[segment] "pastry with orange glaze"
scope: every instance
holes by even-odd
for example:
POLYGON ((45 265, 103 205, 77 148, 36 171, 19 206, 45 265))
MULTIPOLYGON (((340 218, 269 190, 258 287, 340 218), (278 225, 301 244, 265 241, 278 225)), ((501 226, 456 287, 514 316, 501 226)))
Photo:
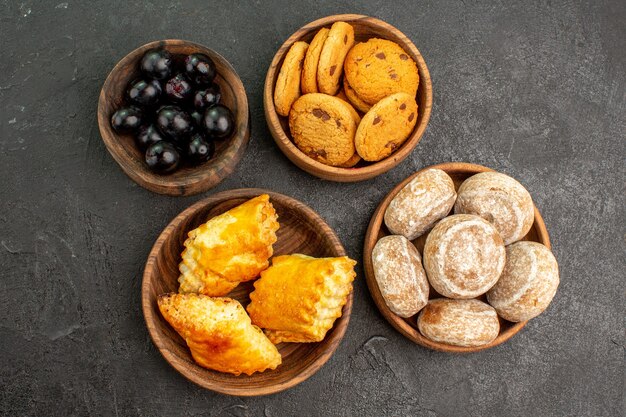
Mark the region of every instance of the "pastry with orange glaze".
POLYGON ((182 261, 178 267, 181 273, 179 280, 181 293, 196 292, 212 296, 225 295, 242 282, 256 278, 260 272, 268 267, 270 258, 273 253, 273 243, 277 241, 276 232, 279 227, 276 213, 267 195, 263 194, 229 210, 221 215, 211 218, 208 222, 189 232, 188 239, 184 242, 185 249, 182 254, 182 261))
POLYGON ((250 295, 251 302, 248 306, 247 310, 253 323, 262 328, 267 336, 273 343, 288 342, 318 342, 323 340, 328 330, 332 328, 334 321, 342 315, 342 308, 345 304, 352 289, 352 282, 355 277, 354 266, 356 262, 347 257, 323 258, 315 258, 300 254, 273 257, 271 267, 261 273, 261 278, 254 282, 255 289, 250 295))
POLYGON ((250 319, 239 302, 230 298, 214 298, 199 294, 178 294, 172 293, 159 296, 158 305, 162 315, 175 330, 183 337, 191 351, 192 357, 200 366, 218 371, 239 375, 243 373, 250 375, 254 373, 276 368, 282 361, 280 353, 257 326, 252 325, 250 319))

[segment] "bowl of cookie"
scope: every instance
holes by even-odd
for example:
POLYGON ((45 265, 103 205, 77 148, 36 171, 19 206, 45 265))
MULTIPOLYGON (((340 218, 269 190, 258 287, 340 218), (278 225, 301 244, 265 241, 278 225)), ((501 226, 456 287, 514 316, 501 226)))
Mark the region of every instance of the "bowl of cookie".
POLYGON ((239 189, 218 193, 199 201, 175 217, 157 239, 146 262, 142 285, 142 309, 150 336, 165 360, 187 379, 205 388, 221 393, 240 396, 253 396, 271 394, 293 387, 310 377, 328 361, 344 336, 351 313, 355 261, 348 258, 337 236, 318 214, 304 204, 288 196, 261 189, 239 189))
POLYGON ((521 183, 507 175, 476 164, 453 162, 424 168, 397 184, 380 203, 371 220, 365 238, 363 260, 368 288, 378 308, 388 322, 404 336, 415 343, 434 350, 456 353, 474 352, 494 347, 509 340, 531 320, 543 313, 554 299, 559 283, 559 272, 545 224, 529 193, 521 183))
POLYGON ((286 40, 274 56, 266 76, 264 88, 264 107, 267 124, 278 147, 298 167, 319 178, 340 182, 354 182, 369 179, 388 171, 405 159, 420 141, 429 120, 432 106, 432 87, 428 68, 417 47, 400 31, 384 21, 363 15, 343 14, 325 17, 305 25, 286 40))

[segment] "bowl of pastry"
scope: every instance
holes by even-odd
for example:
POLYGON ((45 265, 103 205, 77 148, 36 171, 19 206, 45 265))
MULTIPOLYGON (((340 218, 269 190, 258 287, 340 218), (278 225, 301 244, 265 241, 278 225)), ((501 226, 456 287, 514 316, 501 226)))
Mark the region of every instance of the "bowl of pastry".
POLYGON ((312 209, 288 196, 259 189, 238 189, 215 194, 191 206, 171 221, 158 238, 147 260, 142 282, 142 309, 151 338, 167 362, 185 377, 202 387, 226 394, 241 396, 267 395, 287 389, 307 379, 331 357, 344 335, 351 313, 355 261, 349 259, 335 233, 312 209))
POLYGON ((473 352, 493 347, 507 341, 524 327, 526 323, 546 310, 556 293, 559 283, 558 263, 552 253, 549 236, 541 215, 535 206, 529 192, 516 180, 507 175, 479 165, 455 162, 437 165, 420 170, 399 183, 381 202, 370 221, 364 244, 364 267, 369 290, 378 308, 390 324, 403 335, 419 345, 444 352, 473 352))
POLYGON ((303 26, 285 41, 273 58, 266 76, 264 88, 264 107, 267 124, 276 143, 284 154, 296 165, 307 172, 323 179, 341 182, 353 182, 368 179, 388 171, 397 165, 410 154, 422 137, 430 116, 432 104, 432 89, 429 71, 423 58, 416 46, 398 29, 378 19, 361 15, 345 14, 326 17, 303 26))

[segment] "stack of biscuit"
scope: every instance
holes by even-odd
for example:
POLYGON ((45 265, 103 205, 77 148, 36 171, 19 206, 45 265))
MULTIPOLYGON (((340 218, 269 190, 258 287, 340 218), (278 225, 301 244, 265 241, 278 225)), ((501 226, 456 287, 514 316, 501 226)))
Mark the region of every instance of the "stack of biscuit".
POLYGON ((354 28, 346 22, 335 22, 331 27, 320 29, 309 44, 301 41, 295 42, 287 52, 278 76, 274 93, 274 104, 278 114, 289 118, 289 127, 294 142, 301 151, 311 158, 324 164, 337 167, 353 167, 362 160, 370 162, 379 161, 389 156, 408 139, 417 121, 418 107, 415 99, 419 83, 419 76, 416 63, 397 43, 388 40, 375 38, 355 44, 354 28))

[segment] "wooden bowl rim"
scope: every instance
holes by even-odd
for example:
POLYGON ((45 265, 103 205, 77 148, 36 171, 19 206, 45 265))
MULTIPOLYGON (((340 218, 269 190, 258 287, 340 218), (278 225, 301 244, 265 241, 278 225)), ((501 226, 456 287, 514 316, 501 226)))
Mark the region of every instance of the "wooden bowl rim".
MULTIPOLYGON (((366 233, 363 252, 363 263, 367 285, 371 295, 377 307, 386 320, 398 331, 408 339, 419 345, 438 351, 454 353, 467 353, 480 351, 494 347, 508 340, 520 331, 528 321, 519 322, 500 332, 497 338, 489 344, 475 347, 463 347, 432 341, 423 336, 418 330, 410 325, 402 318, 396 315, 388 308, 383 299, 374 275, 371 257, 371 252, 377 241, 377 237, 383 223, 383 215, 390 202, 401 189, 420 173, 428 169, 440 169, 450 174, 459 173, 465 173, 474 174, 482 172, 492 172, 496 170, 481 165, 461 162, 451 162, 433 165, 422 169, 409 176, 396 185, 384 198, 376 209, 371 219, 366 233)), ((534 205, 534 214, 535 218, 533 226, 536 230, 539 242, 551 249, 549 235, 542 217, 538 209, 534 205)))
POLYGON ((264 84, 264 106, 266 121, 273 138, 283 153, 292 161, 297 160, 309 169, 304 170, 311 174, 324 179, 340 182, 362 181, 384 173, 401 163, 414 149, 421 139, 430 119, 433 99, 432 83, 429 71, 425 61, 419 50, 407 36, 397 28, 386 22, 370 16, 357 14, 338 14, 324 17, 311 22, 303 26, 291 35, 280 47, 274 56, 269 67, 264 84), (422 113, 421 123, 415 127, 409 139, 396 151, 386 158, 363 167, 351 168, 332 167, 321 163, 311 158, 298 149, 282 128, 279 117, 273 104, 274 78, 275 74, 279 69, 277 65, 287 52, 289 47, 303 36, 309 32, 338 21, 354 22, 363 19, 373 25, 393 33, 397 37, 406 39, 406 44, 400 46, 407 49, 415 57, 420 77, 420 84, 423 84, 425 106, 419 106, 422 113))
POLYGON ((134 49, 125 55, 110 71, 100 91, 97 113, 98 124, 101 137, 109 153, 122 169, 124 173, 136 183, 149 190, 161 194, 182 196, 198 194, 213 187, 231 174, 242 158, 250 139, 250 115, 249 104, 245 88, 237 72, 227 59, 214 50, 200 43, 179 39, 163 39, 149 42, 134 49), (201 52, 208 51, 218 59, 235 81, 235 85, 230 84, 232 90, 241 94, 236 97, 238 107, 242 109, 235 114, 237 131, 231 139, 229 144, 217 157, 194 169, 199 172, 202 170, 207 172, 193 179, 187 176, 178 178, 166 175, 160 175, 153 173, 146 168, 140 171, 133 170, 125 166, 124 161, 129 159, 128 155, 114 145, 119 142, 118 134, 109 128, 110 121, 106 111, 106 93, 111 87, 113 76, 134 61, 139 53, 151 49, 166 46, 190 46, 201 52))
MULTIPOLYGON (((353 289, 349 294, 348 299, 342 310, 342 315, 333 324, 334 331, 328 335, 322 342, 317 342, 327 346, 319 356, 313 361, 295 378, 269 385, 260 386, 238 387, 225 386, 212 380, 198 377, 194 373, 189 373, 184 365, 177 356, 161 344, 161 335, 157 334, 158 320, 150 305, 157 301, 150 298, 152 276, 159 253, 167 236, 176 231, 182 221, 208 205, 213 205, 236 198, 250 198, 263 194, 268 194, 270 199, 284 203, 298 203, 298 209, 302 211, 306 217, 314 220, 324 232, 325 237, 333 242, 333 250, 337 256, 347 256, 345 249, 333 229, 326 223, 322 217, 306 204, 292 197, 265 189, 255 188, 243 188, 222 191, 200 200, 177 215, 164 229, 159 235, 154 244, 146 261, 142 281, 141 293, 142 309, 147 329, 154 344, 165 360, 175 369, 188 380, 204 388, 227 395, 246 396, 258 396, 271 394, 283 391, 301 383, 317 372, 330 358, 335 352, 344 336, 349 323, 353 304, 353 289)), ((281 372, 280 366, 273 372, 281 372)), ((191 365, 201 368, 198 364, 191 365)))

